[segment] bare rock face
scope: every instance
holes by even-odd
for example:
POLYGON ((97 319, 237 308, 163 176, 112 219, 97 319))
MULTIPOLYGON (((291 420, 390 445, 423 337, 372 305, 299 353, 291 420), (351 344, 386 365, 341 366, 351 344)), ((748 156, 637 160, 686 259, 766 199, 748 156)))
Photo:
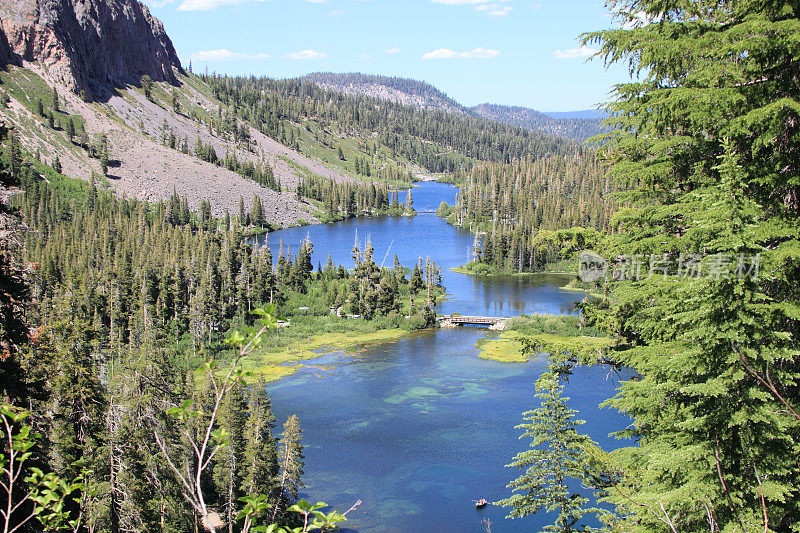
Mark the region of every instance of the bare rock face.
POLYGON ((0 65, 14 64, 18 64, 18 57, 12 51, 9 45, 5 34, 0 26, 0 65))
POLYGON ((0 62, 6 64, 18 58, 41 64, 57 82, 75 91, 85 90, 89 97, 99 98, 106 94, 108 88, 121 83, 138 81, 145 73, 156 81, 177 82, 172 68, 180 69, 180 63, 171 41, 165 33, 162 23, 151 15, 147 8, 136 0, 0 0, 0 29, 5 35, 0 35, 0 62), (4 57, 4 47, 9 49, 16 57, 4 57))

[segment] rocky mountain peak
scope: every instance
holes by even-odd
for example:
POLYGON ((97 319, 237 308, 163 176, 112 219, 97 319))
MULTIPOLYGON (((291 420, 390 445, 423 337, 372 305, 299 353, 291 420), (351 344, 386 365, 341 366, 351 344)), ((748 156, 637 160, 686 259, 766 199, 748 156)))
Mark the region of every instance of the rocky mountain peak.
POLYGON ((82 90, 94 98, 102 97, 110 86, 137 80, 146 73, 155 81, 177 82, 173 69, 180 69, 180 63, 171 41, 164 30, 162 23, 151 15, 147 7, 135 0, 0 0, 0 62, 7 63, 22 60, 39 63, 56 82, 76 91, 82 90))

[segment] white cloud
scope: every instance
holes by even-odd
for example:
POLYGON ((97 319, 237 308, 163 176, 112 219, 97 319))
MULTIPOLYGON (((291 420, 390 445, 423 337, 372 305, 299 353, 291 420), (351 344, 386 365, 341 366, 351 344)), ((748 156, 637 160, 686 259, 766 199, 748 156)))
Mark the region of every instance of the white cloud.
POLYGON ((422 55, 422 59, 449 59, 454 58, 477 59, 483 59, 496 57, 500 55, 499 50, 489 49, 480 47, 470 50, 459 52, 446 48, 437 49, 422 55))
POLYGON ((269 55, 264 53, 250 54, 235 52, 223 48, 209 51, 201 51, 191 54, 191 59, 195 61, 207 62, 226 61, 242 59, 266 59, 270 57, 269 55))
POLYGON ((323 53, 310 49, 297 52, 288 53, 284 57, 289 59, 300 60, 314 60, 328 57, 323 53))
POLYGON ((331 10, 328 14, 329 17, 335 17, 340 16, 344 14, 344 11, 340 9, 333 9, 335 10, 331 10))
POLYGON ((450 49, 444 48, 440 48, 426 53, 422 55, 422 59, 444 59, 456 57, 458 53, 450 49))
POLYGON ((392 47, 394 48, 386 49, 384 52, 391 55, 398 54, 402 53, 402 50, 398 47, 392 47))
POLYGON ((641 27, 658 21, 658 19, 649 17, 644 11, 639 11, 631 14, 624 14, 619 12, 615 14, 616 22, 621 25, 622 28, 628 30, 641 27))
POLYGON ((479 47, 469 51, 460 52, 459 57, 466 58, 474 58, 483 59, 496 57, 500 55, 499 50, 489 49, 479 47))
POLYGON ((361 54, 361 58, 366 59, 364 60, 369 60, 373 59, 373 56, 368 54, 361 54))
POLYGON ((488 4, 481 4, 476 6, 475 9, 478 11, 493 17, 499 17, 508 15, 515 8, 507 5, 503 6, 497 3, 492 3, 488 4))
POLYGON ((597 50, 588 47, 584 45, 575 48, 564 50, 559 49, 554 51, 554 56, 558 59, 564 59, 583 58, 591 56, 595 54, 597 50))
POLYGON ((238 5, 252 1, 262 2, 267 0, 183 0, 177 9, 183 11, 202 11, 213 10, 222 6, 231 6, 238 5))
POLYGON ((514 9, 512 6, 502 5, 501 4, 512 0, 431 0, 432 3, 453 6, 471 6, 477 11, 485 15, 496 17, 500 17, 508 15, 514 9))
POLYGON ((305 0, 306 2, 319 4, 326 3, 330 0, 305 0))

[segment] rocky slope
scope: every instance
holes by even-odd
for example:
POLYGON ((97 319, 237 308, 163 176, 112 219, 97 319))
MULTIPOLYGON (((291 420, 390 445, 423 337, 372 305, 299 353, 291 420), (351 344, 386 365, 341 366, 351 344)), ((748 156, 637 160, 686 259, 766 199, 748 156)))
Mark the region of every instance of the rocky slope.
POLYGON ((11 124, 28 154, 36 154, 40 161, 57 164, 66 176, 96 181, 120 195, 148 201, 164 200, 174 193, 187 197, 190 207, 197 208, 201 200, 209 200, 215 215, 238 211, 240 197, 249 209, 255 195, 261 200, 268 221, 283 226, 304 220, 315 223, 317 210, 294 194, 300 174, 317 174, 341 183, 355 178, 281 144, 238 119, 236 126, 249 132, 245 143, 211 126, 212 118, 228 106, 215 98, 200 79, 182 70, 173 46, 162 25, 138 0, 0 0, 0 101, 2 117, 11 124), (203 161, 192 150, 185 154, 164 144, 165 131, 192 143, 199 142, 214 149, 220 158, 233 153, 238 161, 270 165, 284 192, 275 191, 222 166, 203 161), (99 161, 91 152, 101 139, 108 139, 109 165, 104 178, 99 161), (148 98, 138 83, 145 73, 154 81, 148 98), (90 98, 81 98, 82 90, 90 98))
MULTIPOLYGON (((23 146, 28 153, 38 153, 43 161, 51 162, 57 158, 65 175, 75 178, 100 180, 99 186, 110 187, 117 195, 153 202, 166 199, 173 193, 187 197, 190 207, 196 210, 201 200, 208 200, 215 215, 224 215, 226 211, 237 212, 240 196, 249 208, 254 195, 260 197, 268 222, 284 226, 296 223, 301 219, 315 222, 314 211, 307 203, 296 200, 292 185, 298 178, 282 159, 303 161, 302 156, 267 138, 257 138, 250 150, 245 150, 229 139, 210 133, 199 124, 165 106, 163 102, 155 102, 147 99, 136 89, 120 89, 120 94, 110 96, 105 103, 85 102, 78 96, 55 83, 36 65, 24 62, 22 67, 10 66, 0 89, 9 99, 4 115, 20 137, 23 146), (282 193, 276 192, 223 167, 212 164, 162 145, 156 125, 165 123, 181 135, 198 136, 206 143, 213 145, 219 153, 234 152, 241 161, 263 158, 272 162, 276 175, 288 189, 282 193), (63 127, 50 128, 44 118, 36 114, 30 100, 20 96, 18 92, 4 92, 16 84, 32 87, 48 87, 38 90, 37 94, 49 94, 54 85, 60 96, 60 111, 56 114, 62 121, 67 117, 80 117, 89 144, 94 143, 103 134, 108 138, 110 166, 106 178, 101 178, 101 168, 98 159, 90 157, 87 150, 78 144, 78 138, 70 142, 63 127)), ((217 103, 192 90, 187 78, 182 75, 181 86, 177 91, 183 101, 188 103, 189 98, 209 109, 216 107, 217 103)))
POLYGON ((156 81, 177 82, 173 69, 180 69, 180 63, 174 48, 161 23, 151 15, 147 7, 135 0, 0 0, 0 28, 4 35, 0 35, 0 60, 4 63, 26 61, 39 63, 51 79, 74 92, 85 91, 88 97, 102 98, 109 94, 107 90, 111 86, 139 80, 144 73, 156 81), (14 53, 11 58, 4 50, 14 53))

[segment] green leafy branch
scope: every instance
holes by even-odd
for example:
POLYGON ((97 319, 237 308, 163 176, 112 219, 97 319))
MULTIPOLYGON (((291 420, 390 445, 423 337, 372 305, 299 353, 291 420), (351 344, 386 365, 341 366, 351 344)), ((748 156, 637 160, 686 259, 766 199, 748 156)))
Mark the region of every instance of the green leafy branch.
POLYGON ((23 422, 31 413, 8 404, 1 404, 0 409, 0 418, 2 422, 4 449, 0 457, 0 482, 6 506, 0 509, 0 515, 3 519, 3 533, 14 533, 20 530, 33 519, 37 520, 45 531, 58 531, 65 530, 78 531, 82 525, 82 513, 75 518, 71 518, 65 504, 74 493, 85 491, 86 470, 81 468, 81 474, 70 482, 51 472, 45 472, 37 467, 29 466, 39 435, 32 432, 30 427, 23 422))

